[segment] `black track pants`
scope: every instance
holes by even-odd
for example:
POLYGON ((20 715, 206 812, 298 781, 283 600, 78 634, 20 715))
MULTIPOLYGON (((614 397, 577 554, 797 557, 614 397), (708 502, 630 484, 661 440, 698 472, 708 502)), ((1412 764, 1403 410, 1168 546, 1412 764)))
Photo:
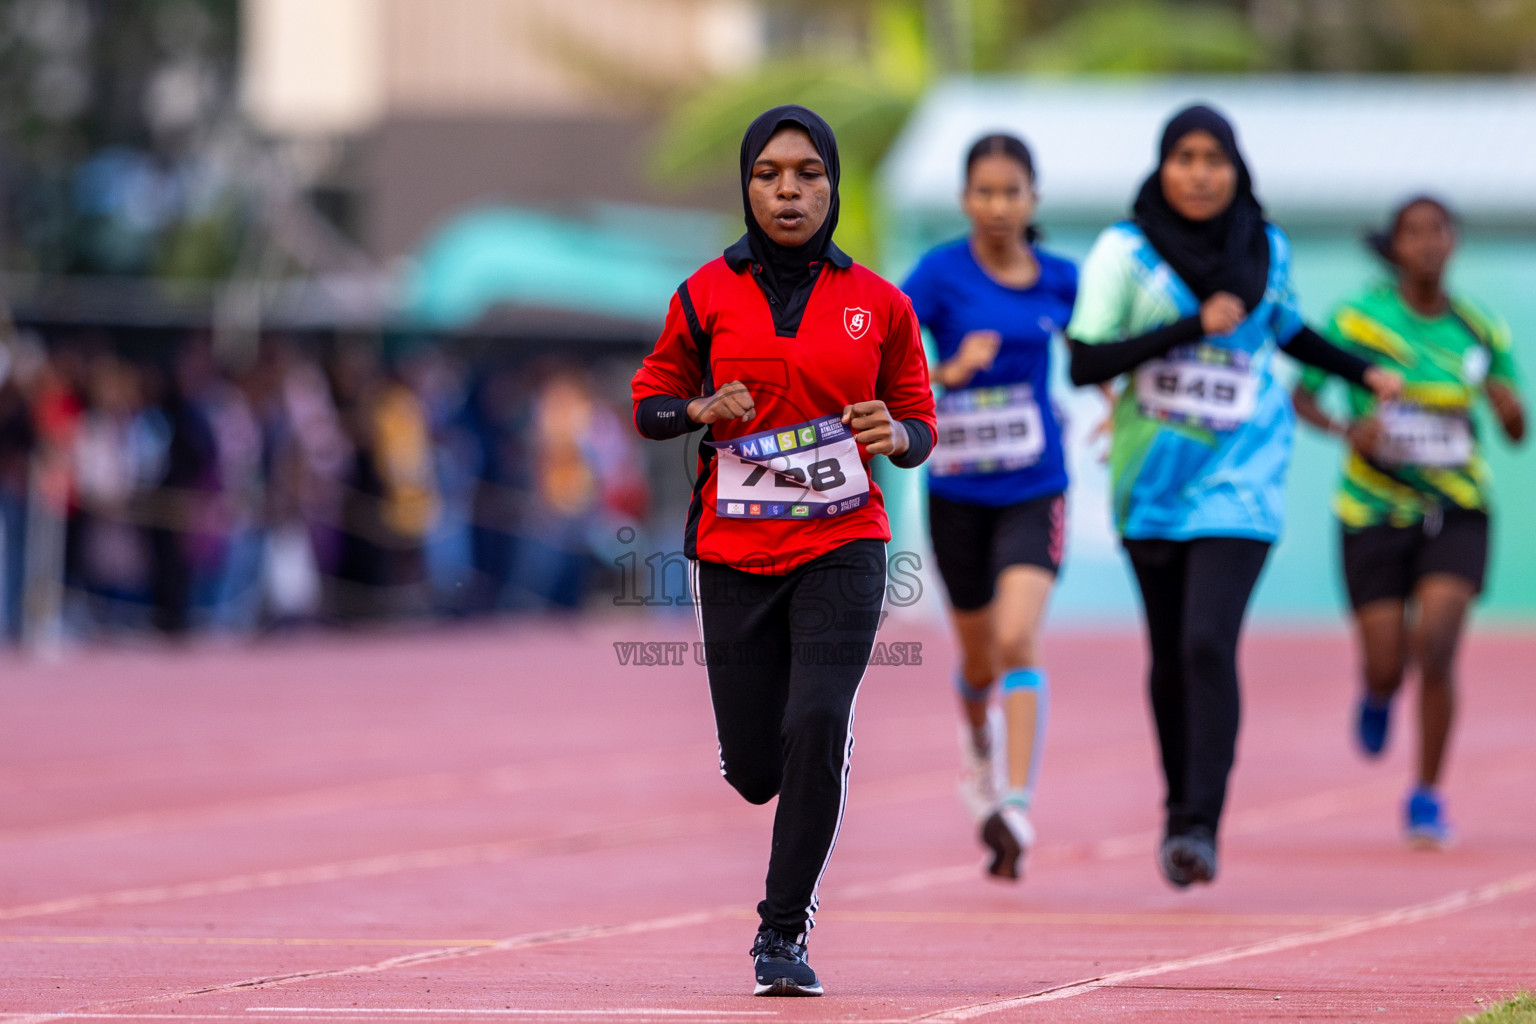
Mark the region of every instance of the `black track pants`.
POLYGON ((724 778, 749 801, 758 805, 778 796, 764 900, 757 907, 763 924, 801 940, 813 925, 819 884, 838 834, 846 801, 854 704, 879 625, 886 582, 886 547, 878 540, 860 540, 846 544, 784 575, 755 574, 710 562, 695 562, 695 583, 724 778))
POLYGON ((1240 710, 1236 653, 1243 617, 1271 545, 1254 539, 1217 537, 1186 541, 1128 540, 1124 542, 1142 594, 1150 643, 1150 699, 1156 722, 1167 789, 1167 833, 1181 834, 1200 824, 1216 833, 1225 798, 1228 776, 1233 764, 1240 710))

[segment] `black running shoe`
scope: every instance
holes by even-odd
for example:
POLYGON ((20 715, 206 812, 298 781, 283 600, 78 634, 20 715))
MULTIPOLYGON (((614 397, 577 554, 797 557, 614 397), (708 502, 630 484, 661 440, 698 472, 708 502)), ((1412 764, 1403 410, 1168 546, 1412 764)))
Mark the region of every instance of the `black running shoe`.
POLYGON ((1217 875, 1217 855, 1214 837, 1210 830, 1202 826, 1197 826, 1189 832, 1166 837, 1161 846, 1159 857, 1159 865, 1166 879, 1176 887, 1183 888, 1195 883, 1210 883, 1217 875))
POLYGON ((807 961, 807 947, 772 929, 760 928, 751 950, 755 969, 754 996, 821 996, 824 989, 807 961))

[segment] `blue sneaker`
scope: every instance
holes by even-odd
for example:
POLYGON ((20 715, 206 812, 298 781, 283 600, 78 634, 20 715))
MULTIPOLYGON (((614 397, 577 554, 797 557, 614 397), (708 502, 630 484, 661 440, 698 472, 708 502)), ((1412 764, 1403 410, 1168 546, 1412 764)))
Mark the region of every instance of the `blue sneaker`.
POLYGON ((759 929, 751 951, 754 962, 754 996, 821 996, 824 988, 807 962, 807 947, 776 931, 765 927, 759 929))
POLYGON ((1406 839, 1411 846, 1422 849, 1440 850, 1450 846, 1454 838, 1451 828, 1445 820, 1441 800, 1434 790, 1420 785, 1412 791, 1405 806, 1406 828, 1406 839))
POLYGON ((1357 739, 1364 753, 1370 757, 1379 756, 1384 748, 1390 720, 1391 698, 1381 699, 1368 692, 1359 702, 1357 724, 1357 739))

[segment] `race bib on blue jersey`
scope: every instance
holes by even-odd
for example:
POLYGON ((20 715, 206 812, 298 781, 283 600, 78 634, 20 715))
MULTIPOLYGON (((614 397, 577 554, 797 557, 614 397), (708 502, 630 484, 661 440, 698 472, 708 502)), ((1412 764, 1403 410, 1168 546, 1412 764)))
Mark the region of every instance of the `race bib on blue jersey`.
POLYGON ((830 518, 856 509, 870 502, 870 483, 851 431, 836 415, 729 440, 707 442, 717 450, 717 515, 725 518, 803 520, 830 518))
POLYGON ((1032 387, 1027 382, 1008 385, 962 389, 948 392, 936 400, 937 428, 936 445, 929 462, 930 472, 935 477, 1009 472, 1035 465, 1040 460, 1046 445, 1043 416, 1032 387))
POLYGON ((1136 399, 1143 415, 1153 419, 1196 426, 1215 431, 1231 431, 1251 420, 1257 408, 1259 377, 1252 371, 1249 354, 1238 350, 1201 345, 1175 349, 1164 358, 1150 360, 1137 369, 1135 376, 1136 399))

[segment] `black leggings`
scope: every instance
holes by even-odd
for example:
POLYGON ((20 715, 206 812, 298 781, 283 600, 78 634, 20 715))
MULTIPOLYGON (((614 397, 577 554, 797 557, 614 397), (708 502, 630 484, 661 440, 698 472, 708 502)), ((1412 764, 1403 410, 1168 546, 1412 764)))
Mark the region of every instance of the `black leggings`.
POLYGON ((837 838, 845 807, 851 754, 853 707, 879 626, 886 584, 886 547, 878 540, 858 540, 839 547, 782 576, 753 573, 710 562, 698 561, 695 585, 724 778, 750 802, 761 805, 778 796, 764 900, 757 907, 763 924, 802 941, 814 924, 819 884, 837 838))
POLYGON ((1157 727, 1166 784, 1167 831, 1171 836, 1186 833, 1198 825, 1217 832, 1233 761, 1240 713, 1236 650, 1244 614, 1270 548, 1267 542, 1243 538, 1212 537, 1188 541, 1124 540, 1143 598, 1151 652, 1150 697, 1157 727))

